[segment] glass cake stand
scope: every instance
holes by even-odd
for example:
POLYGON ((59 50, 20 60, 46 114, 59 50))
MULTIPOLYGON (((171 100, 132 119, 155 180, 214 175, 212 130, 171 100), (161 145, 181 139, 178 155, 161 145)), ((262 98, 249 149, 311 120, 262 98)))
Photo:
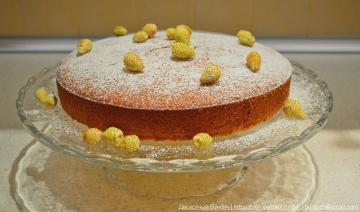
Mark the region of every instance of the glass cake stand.
MULTIPOLYGON (((307 120, 298 120, 288 119, 281 111, 272 119, 249 131, 216 141, 210 149, 200 151, 193 147, 190 141, 185 141, 180 143, 166 141, 162 142, 143 141, 138 152, 131 154, 122 153, 111 147, 101 144, 94 146, 89 146, 82 141, 82 132, 86 129, 84 125, 73 120, 63 111, 59 103, 54 109, 48 109, 41 106, 34 97, 35 90, 40 87, 45 87, 57 97, 57 92, 55 80, 56 74, 56 67, 46 68, 37 75, 30 78, 25 86, 20 89, 16 105, 19 116, 25 128, 29 130, 35 139, 51 149, 69 156, 103 168, 106 177, 115 187, 119 187, 122 191, 150 197, 170 199, 208 195, 232 187, 241 180, 245 179, 244 175, 256 165, 249 165, 257 161, 273 158, 304 143, 324 126, 333 107, 332 93, 328 88, 326 83, 322 80, 312 71, 293 61, 293 69, 290 97, 300 101, 307 115, 307 120)), ((284 171, 285 164, 277 166, 277 172, 284 171)), ((310 156, 304 158, 305 164, 312 164, 310 156)), ((36 157, 35 153, 31 155, 28 150, 24 157, 36 157)), ((22 183, 16 182, 17 190, 22 183)), ((307 151, 301 148, 296 151, 307 151)), ((288 163, 292 163, 292 159, 288 159, 288 163)), ((271 161, 277 160, 278 156, 271 161)), ((314 173, 309 175, 315 177, 314 173)), ((15 178, 19 180, 25 178, 15 178)), ((20 172, 21 168, 16 169, 20 172)))

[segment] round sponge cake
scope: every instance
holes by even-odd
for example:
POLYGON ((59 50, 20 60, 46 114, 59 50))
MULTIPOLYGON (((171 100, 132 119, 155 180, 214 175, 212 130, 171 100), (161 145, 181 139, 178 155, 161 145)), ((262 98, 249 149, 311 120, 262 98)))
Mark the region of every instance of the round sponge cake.
POLYGON ((131 35, 120 37, 112 37, 94 42, 92 51, 79 57, 75 50, 63 59, 57 70, 57 82, 58 92, 62 107, 71 117, 91 127, 96 127, 103 130, 111 126, 119 127, 127 134, 135 134, 144 139, 167 140, 183 140, 190 139, 199 132, 206 132, 213 136, 225 136, 235 132, 247 129, 270 118, 280 110, 289 93, 292 67, 289 61, 276 51, 257 43, 250 47, 240 45, 236 36, 204 32, 192 32, 190 47, 194 48, 196 52, 195 57, 189 60, 178 60, 172 57, 171 48, 174 41, 167 40, 165 32, 159 31, 154 38, 148 40, 144 43, 134 43, 131 35), (207 86, 202 85, 199 80, 204 67, 214 63, 222 68, 222 76, 216 84, 207 86), (136 52, 143 60, 145 68, 143 73, 133 73, 126 70, 123 64, 123 56, 130 51, 136 52), (245 64, 247 54, 252 51, 256 51, 261 55, 262 61, 260 70, 255 73, 249 70, 245 64))

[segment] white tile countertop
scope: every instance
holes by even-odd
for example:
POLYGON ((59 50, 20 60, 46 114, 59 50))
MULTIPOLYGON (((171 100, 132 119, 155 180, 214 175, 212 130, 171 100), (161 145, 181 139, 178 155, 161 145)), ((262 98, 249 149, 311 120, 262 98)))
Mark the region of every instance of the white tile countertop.
MULTIPOLYGON (((327 82, 334 95, 334 109, 331 115, 327 126, 305 144, 313 155, 318 170, 318 186, 311 204, 358 205, 360 211, 360 92, 360 54, 311 53, 286 53, 287 57, 300 63, 313 70, 323 79, 327 82)), ((24 146, 31 141, 31 137, 23 130, 16 114, 15 103, 18 89, 24 84, 29 77, 39 72, 41 68, 56 64, 66 53, 0 53, 0 103, 1 107, 0 116, 0 211, 17 211, 17 206, 10 196, 9 187, 9 176, 12 164, 24 146)))

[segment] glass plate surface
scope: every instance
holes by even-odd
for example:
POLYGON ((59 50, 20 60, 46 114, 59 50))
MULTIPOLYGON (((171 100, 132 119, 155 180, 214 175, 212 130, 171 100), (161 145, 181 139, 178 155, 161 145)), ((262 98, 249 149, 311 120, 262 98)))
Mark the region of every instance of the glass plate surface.
POLYGON ((190 141, 178 142, 161 142, 143 141, 139 151, 133 154, 122 153, 111 147, 101 144, 94 146, 89 146, 82 141, 82 133, 86 128, 86 126, 71 119, 62 109, 60 103, 54 109, 47 109, 40 105, 34 96, 36 89, 40 87, 45 87, 57 97, 57 92, 55 80, 56 76, 56 66, 44 69, 37 75, 30 78, 25 86, 20 89, 16 105, 19 116, 25 128, 40 142, 56 151, 63 153, 77 159, 107 167, 125 170, 156 172, 194 172, 207 171, 245 165, 255 161, 271 158, 296 147, 309 139, 324 126, 333 107, 332 93, 328 88, 326 83, 322 80, 312 71, 293 61, 293 69, 292 81, 290 91, 290 97, 300 101, 308 118, 304 120, 298 120, 288 119, 281 111, 270 120, 253 129, 227 138, 217 139, 211 148, 205 151, 200 151, 193 147, 190 141))

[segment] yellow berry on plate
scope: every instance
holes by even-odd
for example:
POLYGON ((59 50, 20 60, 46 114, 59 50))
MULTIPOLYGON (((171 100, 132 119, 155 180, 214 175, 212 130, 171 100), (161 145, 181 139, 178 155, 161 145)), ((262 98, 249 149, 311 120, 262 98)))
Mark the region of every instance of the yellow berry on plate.
POLYGON ((133 36, 133 41, 136 43, 142 43, 144 42, 149 38, 148 34, 144 31, 140 31, 136 32, 133 36))
POLYGON ((192 58, 195 54, 195 50, 187 45, 183 43, 182 43, 177 42, 172 45, 172 53, 173 57, 180 59, 187 59, 192 58))
POLYGON ((115 127, 110 127, 108 128, 104 131, 102 135, 102 139, 106 142, 110 144, 114 144, 116 139, 118 138, 122 138, 123 137, 123 133, 122 130, 115 127))
POLYGON ((48 96, 48 92, 45 87, 40 87, 42 88, 38 88, 35 93, 35 95, 38 100, 39 101, 40 101, 48 96))
POLYGON ((114 35, 118 36, 122 36, 127 34, 127 29, 123 26, 115 26, 114 30, 113 31, 114 35))
POLYGON ((191 34, 189 33, 188 29, 187 29, 184 27, 178 27, 180 28, 176 28, 175 34, 175 38, 176 42, 179 42, 184 44, 189 45, 190 43, 191 34))
POLYGON ((175 40, 176 29, 174 28, 168 28, 166 31, 166 35, 168 40, 175 40))
POLYGON ((302 107, 299 101, 292 99, 287 99, 284 104, 283 110, 287 117, 295 119, 300 119, 302 120, 306 118, 306 115, 303 108, 302 107))
POLYGON ((148 34, 149 38, 150 38, 154 37, 156 32, 157 32, 157 26, 155 24, 151 23, 145 25, 144 26, 142 29, 144 31, 148 34))
POLYGON ((45 106, 49 108, 50 108, 54 107, 57 103, 57 99, 53 94, 49 94, 46 98, 43 99, 41 103, 45 106))
POLYGON ((209 147, 213 142, 213 137, 206 133, 199 133, 197 134, 193 137, 193 143, 195 147, 202 149, 209 147))
POLYGON ((144 66, 144 64, 141 58, 136 53, 132 52, 129 52, 125 54, 123 61, 125 66, 127 70, 134 72, 143 72, 144 66))
POLYGON ((57 102, 57 101, 56 97, 52 94, 49 94, 46 88, 42 87, 40 88, 38 88, 35 93, 35 96, 40 103, 46 107, 50 108, 55 106, 57 102))
POLYGON ((255 38, 252 34, 251 32, 244 30, 240 30, 237 34, 237 36, 239 40, 240 44, 247 46, 248 46, 252 47, 255 42, 255 38))
POLYGON ((185 29, 189 32, 190 36, 192 34, 192 30, 188 25, 182 24, 177 26, 176 25, 176 29, 184 28, 185 29))
POLYGON ((246 62, 247 67, 248 67, 251 71, 256 72, 260 69, 261 62, 261 58, 260 54, 254 51, 252 52, 251 52, 247 55, 246 62))
POLYGON ((96 144, 100 142, 102 138, 102 131, 96 128, 90 128, 86 130, 83 135, 84 142, 88 143, 89 144, 96 144))
POLYGON ((205 85, 209 85, 214 84, 220 79, 221 75, 221 68, 217 65, 213 64, 208 66, 203 70, 200 80, 201 84, 205 85))
POLYGON ((91 40, 87 39, 82 39, 78 41, 77 48, 77 53, 78 55, 82 55, 87 53, 91 51, 92 49, 92 44, 91 40))
POLYGON ((128 135, 124 137, 116 139, 115 146, 128 152, 131 153, 138 151, 138 150, 140 146, 140 139, 135 135, 128 135))

